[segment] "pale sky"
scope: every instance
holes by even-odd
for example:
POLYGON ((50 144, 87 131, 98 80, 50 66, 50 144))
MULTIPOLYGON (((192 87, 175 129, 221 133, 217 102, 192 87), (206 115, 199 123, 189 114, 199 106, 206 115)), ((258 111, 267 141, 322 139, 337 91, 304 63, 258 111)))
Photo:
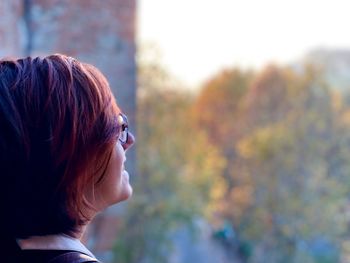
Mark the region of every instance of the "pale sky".
POLYGON ((190 86, 197 86, 223 68, 237 66, 245 68, 259 68, 270 62, 287 63, 300 59, 305 53, 315 48, 323 47, 330 48, 350 48, 350 1, 341 0, 184 0, 139 0, 138 33, 138 43, 153 43, 157 45, 163 54, 162 61, 171 73, 190 86))

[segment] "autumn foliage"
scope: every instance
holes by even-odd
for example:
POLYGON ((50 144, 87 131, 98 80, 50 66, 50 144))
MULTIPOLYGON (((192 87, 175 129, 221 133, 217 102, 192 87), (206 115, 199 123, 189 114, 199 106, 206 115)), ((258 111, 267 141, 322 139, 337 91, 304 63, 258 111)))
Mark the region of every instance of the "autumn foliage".
POLYGON ((141 89, 138 108, 138 139, 139 177, 136 181, 135 198, 131 201, 125 226, 126 232, 121 235, 126 238, 117 244, 116 249, 120 262, 138 262, 145 258, 154 262, 164 262, 171 245, 171 236, 180 225, 191 225, 196 218, 203 218, 211 224, 213 229, 213 238, 227 253, 241 262, 339 262, 346 259, 350 254, 348 224, 350 156, 350 110, 348 96, 331 88, 324 79, 321 72, 311 65, 304 65, 301 70, 296 71, 291 68, 270 65, 258 72, 229 69, 222 71, 204 84, 198 94, 172 89, 174 83, 159 65, 148 66, 140 70, 141 89), (128 248, 133 247, 132 253, 128 248))

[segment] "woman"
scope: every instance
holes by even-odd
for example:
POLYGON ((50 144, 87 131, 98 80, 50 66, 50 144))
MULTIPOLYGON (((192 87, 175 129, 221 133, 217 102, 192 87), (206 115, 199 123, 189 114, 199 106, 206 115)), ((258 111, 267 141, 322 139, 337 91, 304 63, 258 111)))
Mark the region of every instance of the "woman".
POLYGON ((0 60, 0 159, 2 191, 0 191, 0 207, 2 211, 0 219, 2 250, 2 262, 98 262, 90 251, 79 241, 87 225, 97 213, 109 206, 129 198, 132 193, 128 173, 124 170, 125 152, 134 142, 134 137, 128 130, 127 117, 122 114, 115 101, 105 77, 94 67, 67 56, 57 54, 42 58, 27 58, 15 60, 0 60))

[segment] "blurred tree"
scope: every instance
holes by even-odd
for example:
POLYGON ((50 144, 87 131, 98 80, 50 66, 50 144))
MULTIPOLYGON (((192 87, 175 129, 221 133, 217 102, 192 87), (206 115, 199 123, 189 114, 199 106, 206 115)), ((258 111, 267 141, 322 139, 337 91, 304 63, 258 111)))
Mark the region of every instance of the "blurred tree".
POLYGON ((237 123, 236 123, 242 99, 248 89, 253 76, 253 72, 243 72, 237 69, 233 69, 231 70, 224 70, 204 84, 195 102, 193 109, 196 123, 198 128, 205 131, 214 145, 219 145, 222 150, 228 152, 232 151, 232 139, 237 132, 237 123))
POLYGON ((169 254, 172 233, 180 224, 191 225, 193 218, 204 216, 219 229, 213 236, 221 241, 229 255, 239 256, 242 262, 337 262, 350 256, 350 242, 343 237, 349 234, 348 195, 350 188, 349 174, 350 170, 350 109, 347 97, 330 89, 319 71, 311 65, 305 65, 299 73, 291 69, 270 65, 257 74, 236 69, 223 71, 206 83, 198 96, 174 89, 180 84, 172 79, 161 64, 153 63, 157 59, 151 59, 146 67, 141 67, 138 117, 139 129, 139 153, 141 177, 136 180, 134 200, 130 202, 129 216, 123 224, 120 241, 116 245, 117 259, 121 262, 164 262, 169 254))
POLYGON ((225 187, 219 175, 225 164, 218 151, 211 146, 205 134, 197 131, 193 123, 193 118, 190 110, 193 99, 192 95, 172 90, 167 84, 171 78, 167 73, 155 64, 140 65, 140 94, 138 106, 138 152, 140 176, 134 182, 134 196, 129 203, 127 215, 121 226, 120 238, 115 247, 116 262, 165 262, 171 252, 172 234, 179 225, 192 225, 193 220, 210 212, 212 205, 224 191, 213 191, 225 187))
MULTIPOLYGON (((238 150, 252 178, 252 187, 254 194, 254 201, 243 217, 245 228, 241 228, 244 237, 253 241, 257 249, 251 262, 299 262, 300 248, 301 244, 305 244, 310 247, 318 239, 325 238, 336 250, 340 249, 339 237, 344 233, 346 222, 340 213, 345 203, 345 192, 350 189, 341 182, 339 177, 330 172, 330 163, 329 154, 340 139, 337 127, 337 112, 333 106, 331 92, 323 82, 317 77, 317 73, 307 66, 305 72, 301 75, 297 75, 287 69, 269 68, 263 72, 256 80, 246 98, 247 123, 250 131, 237 143, 238 150), (259 91, 263 91, 263 95, 256 95, 259 91)), ((337 252, 329 261, 334 263, 337 259, 337 252)), ((310 258, 317 258, 310 249, 308 254, 310 258)), ((333 160, 340 156, 332 156, 333 160)))
MULTIPOLYGON (((236 142, 240 136, 242 120, 241 115, 243 99, 251 84, 254 74, 253 72, 245 72, 236 69, 224 70, 205 83, 193 106, 193 109, 196 126, 198 130, 206 133, 211 143, 217 148, 227 161, 227 164, 222 175, 226 183, 226 192, 223 194, 228 201, 231 190, 235 187, 242 184, 243 177, 234 178, 231 173, 239 166, 236 162, 237 156, 235 146, 236 142)), ((244 186, 240 189, 239 197, 240 201, 236 200, 235 206, 239 209, 249 204, 249 189, 244 186)), ((228 212, 223 202, 222 205, 216 204, 221 207, 221 211, 216 211, 222 213, 228 212)))
POLYGON ((220 73, 204 86, 194 106, 197 127, 205 132, 225 158, 227 165, 223 175, 227 185, 224 199, 215 205, 224 223, 226 218, 231 222, 235 235, 231 248, 242 256, 242 261, 257 262, 322 262, 334 262, 338 260, 341 251, 342 237, 346 232, 346 220, 344 212, 349 184, 347 177, 350 171, 348 163, 349 153, 348 107, 340 95, 330 90, 318 71, 310 65, 305 65, 300 74, 288 68, 281 68, 270 65, 255 77, 251 74, 244 75, 238 70, 220 73), (322 251, 315 249, 321 241, 326 244, 322 251))

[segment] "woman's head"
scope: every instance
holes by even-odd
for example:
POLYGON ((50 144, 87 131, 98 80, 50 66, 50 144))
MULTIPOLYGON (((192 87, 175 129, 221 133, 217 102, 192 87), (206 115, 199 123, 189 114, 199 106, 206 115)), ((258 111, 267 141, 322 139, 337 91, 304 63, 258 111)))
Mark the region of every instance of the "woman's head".
POLYGON ((118 171, 111 170, 110 158, 118 159, 121 167, 124 160, 124 151, 131 143, 126 143, 123 148, 117 139, 123 127, 118 121, 120 111, 110 90, 107 80, 95 67, 80 62, 70 57, 58 54, 42 58, 27 58, 15 60, 0 60, 0 176, 3 190, 0 194, 2 213, 1 225, 12 235, 16 237, 61 233, 72 234, 89 219, 87 211, 98 210, 129 197, 132 191, 129 184, 115 190, 113 198, 101 195, 97 189, 103 189, 112 173, 118 182, 123 180, 118 171), (122 152, 117 152, 116 148, 121 147, 122 152), (101 205, 101 198, 105 204, 101 205))

